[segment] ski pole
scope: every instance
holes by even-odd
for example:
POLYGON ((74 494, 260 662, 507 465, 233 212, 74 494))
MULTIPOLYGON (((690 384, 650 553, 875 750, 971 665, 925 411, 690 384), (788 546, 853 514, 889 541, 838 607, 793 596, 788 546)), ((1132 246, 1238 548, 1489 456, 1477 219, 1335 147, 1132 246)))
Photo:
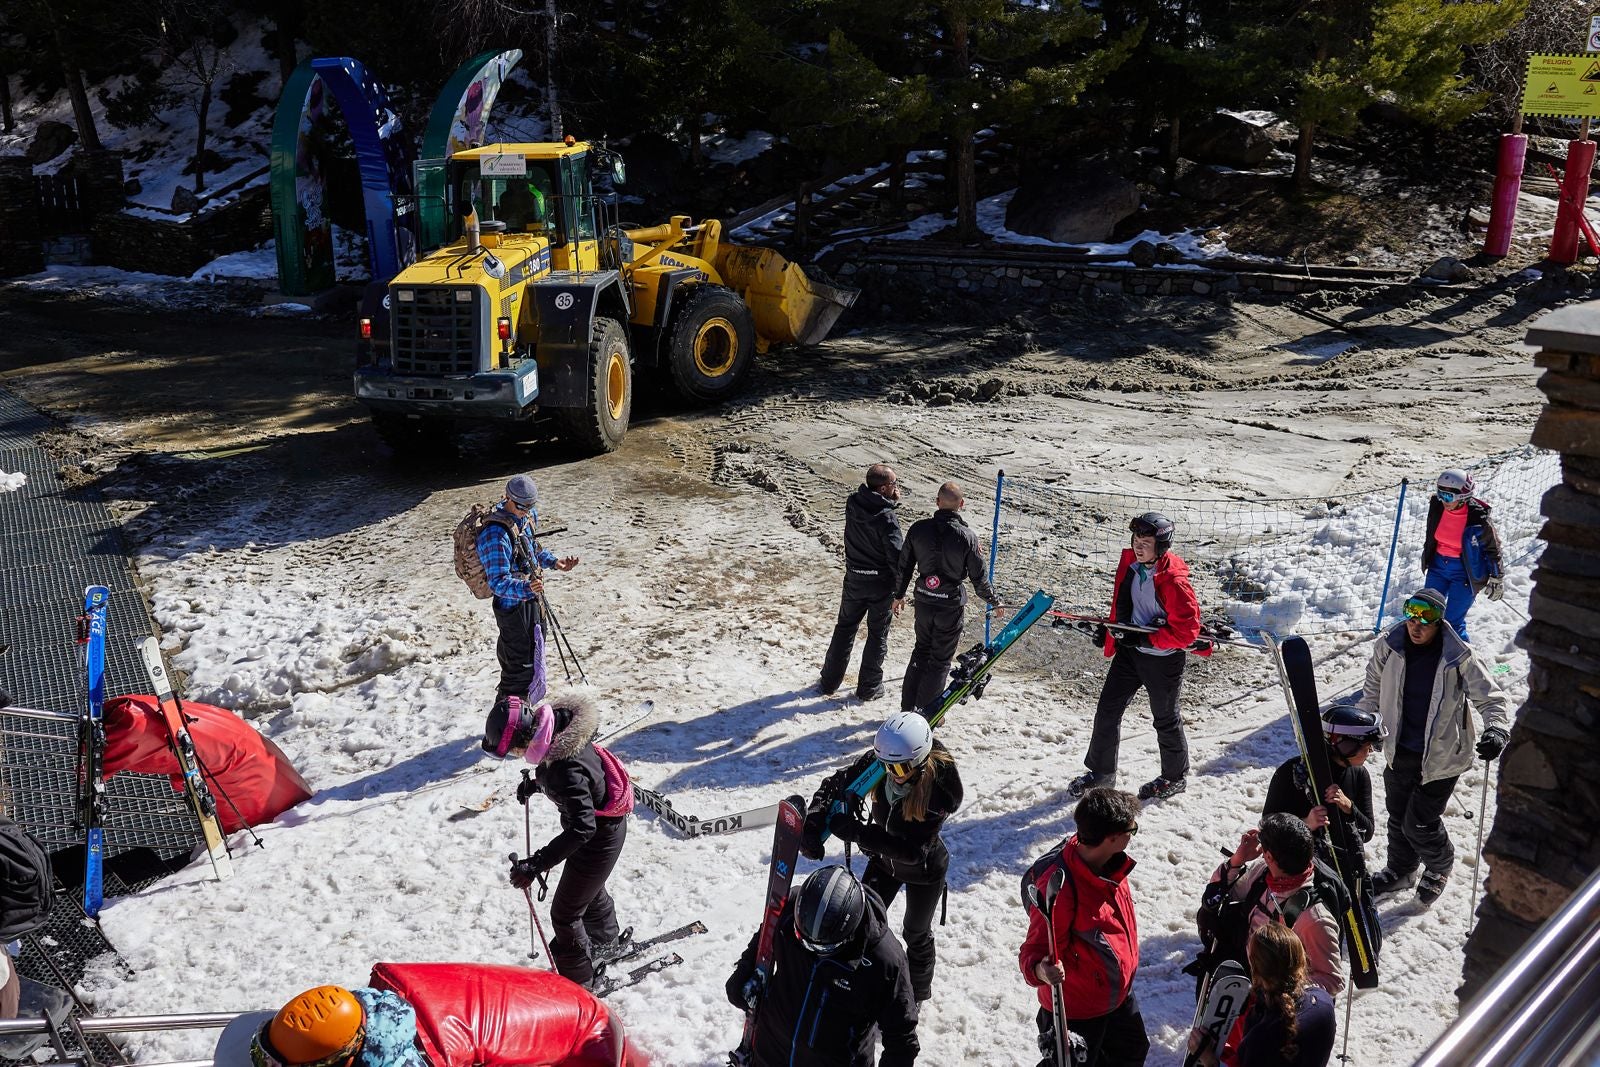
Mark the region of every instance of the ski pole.
POLYGON ((1480 868, 1483 861, 1483 837, 1490 766, 1489 761, 1484 760, 1483 778, 1480 790, 1480 803, 1478 815, 1477 841, 1475 855, 1473 886, 1468 921, 1468 930, 1472 929, 1472 921, 1476 911, 1476 901, 1480 868))
POLYGON ((578 671, 581 682, 585 685, 589 684, 583 666, 572 645, 565 629, 546 600, 545 609, 551 620, 557 640, 558 650, 563 643, 566 648, 566 654, 570 655, 578 671))
MULTIPOLYGON (((530 959, 538 959, 538 953, 533 941, 533 935, 537 931, 538 940, 543 943, 546 957, 551 959, 548 944, 545 940, 542 926, 537 915, 531 888, 524 889, 530 916, 530 959)), ((525 848, 528 855, 532 856, 531 837, 531 809, 524 796, 523 801, 525 820, 525 848)), ((531 779, 530 769, 524 768, 522 773, 525 783, 531 779)), ((545 889, 545 879, 541 876, 539 880, 541 885, 541 900, 545 889)), ((513 853, 511 859, 514 864, 517 858, 513 853)))
POLYGON ((1346 1001, 1343 1042, 1339 1058, 1342 1064, 1348 1064, 1349 1060, 1348 1053, 1348 1044, 1350 1037, 1351 1011, 1354 998, 1354 990, 1346 990, 1346 1001))

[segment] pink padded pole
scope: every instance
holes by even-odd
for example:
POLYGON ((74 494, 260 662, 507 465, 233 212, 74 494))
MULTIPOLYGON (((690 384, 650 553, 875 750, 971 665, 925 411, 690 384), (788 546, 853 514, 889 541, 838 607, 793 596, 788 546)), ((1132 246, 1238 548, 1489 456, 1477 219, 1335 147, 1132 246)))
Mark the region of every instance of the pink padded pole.
POLYGON ((1489 225, 1483 249, 1485 255, 1502 257, 1508 254, 1514 229, 1521 177, 1524 169, 1527 137, 1521 134, 1503 134, 1500 141, 1489 225))
POLYGON ((1555 227, 1549 248, 1548 259, 1555 264, 1570 264, 1576 262, 1581 220, 1588 194, 1590 176, 1596 153, 1596 142, 1585 139, 1570 142, 1555 227))

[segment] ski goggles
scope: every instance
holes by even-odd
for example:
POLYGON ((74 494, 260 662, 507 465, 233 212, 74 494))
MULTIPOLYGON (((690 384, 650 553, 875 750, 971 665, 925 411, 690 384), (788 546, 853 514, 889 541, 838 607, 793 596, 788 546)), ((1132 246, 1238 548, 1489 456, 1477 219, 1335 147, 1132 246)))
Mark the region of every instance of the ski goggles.
POLYGON ((926 763, 896 762, 884 761, 880 759, 879 761, 889 775, 897 779, 906 779, 912 777, 926 763))
POLYGON ((1429 625, 1438 623, 1443 618, 1443 609, 1428 601, 1418 598, 1407 599, 1404 608, 1404 616, 1407 621, 1415 621, 1429 625))
POLYGON ((796 939, 810 951, 820 956, 830 956, 838 952, 846 944, 848 939, 834 942, 819 942, 811 939, 802 934, 798 925, 794 928, 796 939))
POLYGON ((302 1065, 288 1065, 271 1046, 267 1033, 270 1022, 260 1028, 251 1042, 250 1056, 253 1067, 351 1067, 362 1050, 365 1042, 365 1025, 359 1028, 346 1045, 326 1058, 302 1065))
POLYGON ((1351 759, 1358 755, 1364 746, 1369 745, 1376 751, 1382 751, 1383 741, 1380 734, 1371 734, 1360 736, 1332 734, 1325 734, 1325 739, 1330 749, 1345 759, 1351 759))
POLYGON ((1442 503, 1449 504, 1455 503, 1457 500, 1464 499, 1467 495, 1466 490, 1454 490, 1441 487, 1436 487, 1436 496, 1442 503))

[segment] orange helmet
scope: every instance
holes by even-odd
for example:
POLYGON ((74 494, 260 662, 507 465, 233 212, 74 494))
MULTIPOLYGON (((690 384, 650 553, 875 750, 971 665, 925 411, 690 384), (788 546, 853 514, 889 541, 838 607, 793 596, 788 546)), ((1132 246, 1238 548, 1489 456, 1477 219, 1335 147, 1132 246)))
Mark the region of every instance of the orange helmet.
POLYGON ((348 989, 333 985, 324 985, 305 992, 287 1002, 257 1036, 252 1046, 252 1059, 256 1067, 342 1067, 352 1062, 363 1046, 365 1037, 365 1012, 360 1002, 348 989))

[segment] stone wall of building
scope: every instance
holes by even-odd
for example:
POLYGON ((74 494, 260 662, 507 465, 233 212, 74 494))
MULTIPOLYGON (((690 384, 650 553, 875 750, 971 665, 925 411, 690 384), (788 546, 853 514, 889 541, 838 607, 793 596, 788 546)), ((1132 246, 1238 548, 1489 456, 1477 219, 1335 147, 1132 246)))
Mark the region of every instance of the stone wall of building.
POLYGON ((43 246, 36 206, 36 196, 32 167, 24 156, 0 156, 0 277, 13 277, 35 273, 44 269, 45 263, 43 246))
POLYGON ((1517 640, 1532 658, 1528 700, 1519 711, 1498 771, 1497 813, 1485 846, 1488 873, 1475 927, 1467 943, 1462 1002, 1466 1002, 1600 864, 1600 608, 1600 302, 1563 307, 1541 318, 1529 333, 1528 343, 1540 349, 1535 362, 1545 370, 1538 384, 1548 400, 1532 435, 1533 444, 1561 452, 1563 479, 1543 500, 1545 550, 1535 571, 1529 621, 1517 640))

